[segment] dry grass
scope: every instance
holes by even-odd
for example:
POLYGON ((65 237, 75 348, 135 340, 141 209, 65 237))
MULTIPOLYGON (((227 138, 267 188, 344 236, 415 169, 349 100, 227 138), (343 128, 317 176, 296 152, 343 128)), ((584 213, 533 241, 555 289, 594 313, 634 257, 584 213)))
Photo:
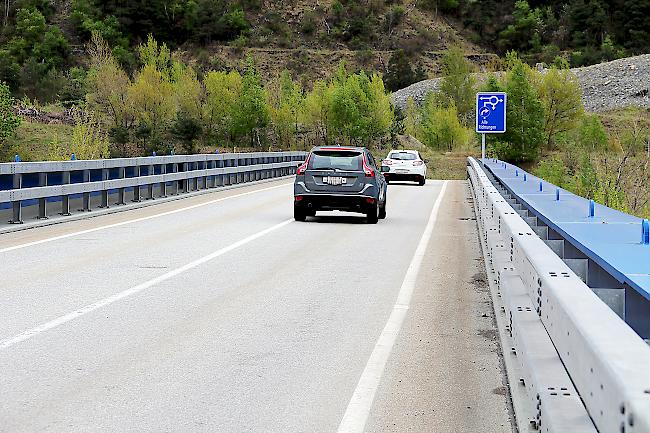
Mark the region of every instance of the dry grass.
POLYGON ((73 127, 69 125, 32 123, 24 120, 17 131, 16 137, 8 141, 8 150, 7 155, 1 155, 5 159, 12 159, 14 154, 19 154, 23 161, 36 161, 45 159, 47 152, 47 148, 49 143, 55 140, 62 142, 70 141, 72 135, 73 127))

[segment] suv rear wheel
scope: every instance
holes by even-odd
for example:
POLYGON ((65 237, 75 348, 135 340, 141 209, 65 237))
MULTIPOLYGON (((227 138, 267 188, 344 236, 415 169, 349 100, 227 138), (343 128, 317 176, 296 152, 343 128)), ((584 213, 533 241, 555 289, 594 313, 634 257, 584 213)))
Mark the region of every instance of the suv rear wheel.
POLYGON ((378 218, 381 219, 385 219, 386 217, 386 200, 384 200, 384 202, 380 205, 379 210, 378 218))
POLYGON ((294 204, 294 217, 295 221, 301 221, 301 222, 306 220, 306 216, 307 216, 304 210, 294 204))
POLYGON ((375 224, 378 222, 379 216, 379 207, 376 203, 369 211, 366 215, 367 217, 367 223, 371 224, 375 224))

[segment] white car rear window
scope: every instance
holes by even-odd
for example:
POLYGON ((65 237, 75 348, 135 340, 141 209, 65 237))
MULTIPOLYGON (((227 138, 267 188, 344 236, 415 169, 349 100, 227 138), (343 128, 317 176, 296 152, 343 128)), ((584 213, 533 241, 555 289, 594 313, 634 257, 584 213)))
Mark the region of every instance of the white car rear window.
POLYGON ((416 154, 405 152, 391 152, 389 155, 389 159, 400 160, 416 160, 417 158, 416 154))

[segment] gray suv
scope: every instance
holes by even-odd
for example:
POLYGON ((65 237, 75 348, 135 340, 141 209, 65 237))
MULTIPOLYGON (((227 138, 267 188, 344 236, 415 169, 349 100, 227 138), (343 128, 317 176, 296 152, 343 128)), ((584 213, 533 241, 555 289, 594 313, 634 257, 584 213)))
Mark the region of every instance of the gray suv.
POLYGON ((294 185, 294 217, 296 221, 305 221, 307 216, 315 216, 317 211, 337 210, 362 213, 367 216, 367 222, 373 224, 386 217, 386 200, 387 184, 371 153, 364 147, 315 147, 310 153, 305 161, 298 169, 294 185))

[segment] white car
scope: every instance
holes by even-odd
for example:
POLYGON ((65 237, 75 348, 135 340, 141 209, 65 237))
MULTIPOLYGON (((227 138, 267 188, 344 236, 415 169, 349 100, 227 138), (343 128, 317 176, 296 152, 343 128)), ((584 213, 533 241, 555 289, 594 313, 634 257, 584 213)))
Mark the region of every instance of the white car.
POLYGON ((425 184, 427 169, 425 162, 417 150, 395 150, 390 152, 386 158, 382 162, 382 166, 390 168, 389 170, 383 169, 382 172, 387 182, 403 180, 417 182, 421 186, 425 184))

